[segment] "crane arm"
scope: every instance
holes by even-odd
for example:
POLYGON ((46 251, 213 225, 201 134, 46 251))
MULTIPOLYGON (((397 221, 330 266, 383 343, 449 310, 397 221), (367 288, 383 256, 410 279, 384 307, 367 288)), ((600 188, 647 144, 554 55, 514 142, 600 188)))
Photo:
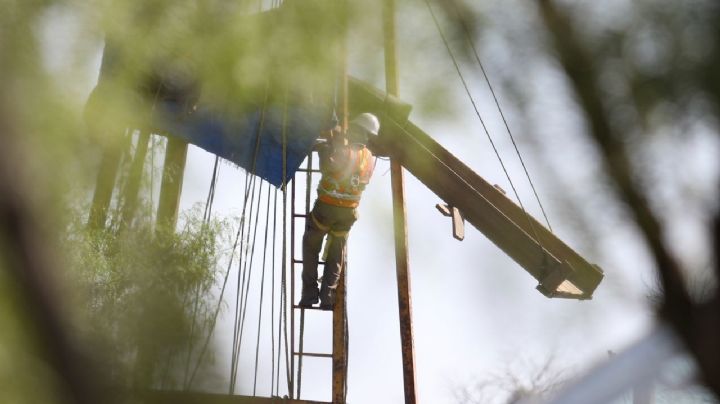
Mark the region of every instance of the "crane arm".
POLYGON ((591 264, 495 187, 481 177, 417 126, 407 120, 411 107, 362 82, 352 79, 349 91, 352 111, 374 112, 382 122, 380 136, 372 146, 399 162, 407 170, 448 204, 459 209, 468 221, 529 273, 539 282, 537 289, 546 296, 579 299, 589 299, 603 277, 603 272, 597 265, 591 264))

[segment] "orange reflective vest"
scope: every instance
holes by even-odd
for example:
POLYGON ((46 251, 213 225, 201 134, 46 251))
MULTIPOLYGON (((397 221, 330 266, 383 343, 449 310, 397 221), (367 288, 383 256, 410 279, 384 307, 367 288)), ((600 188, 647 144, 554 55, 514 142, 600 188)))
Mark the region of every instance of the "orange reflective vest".
POLYGON ((330 156, 322 156, 321 165, 322 177, 318 187, 318 200, 330 205, 349 208, 358 207, 362 192, 369 181, 374 169, 375 159, 371 152, 365 147, 359 149, 347 146, 335 150, 330 156), (327 162, 329 158, 336 160, 332 163, 327 162))

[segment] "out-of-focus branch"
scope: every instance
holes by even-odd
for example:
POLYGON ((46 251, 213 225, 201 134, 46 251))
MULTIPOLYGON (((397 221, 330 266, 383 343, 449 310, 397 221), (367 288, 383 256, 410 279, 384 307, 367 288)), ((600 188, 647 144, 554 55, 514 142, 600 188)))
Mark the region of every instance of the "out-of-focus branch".
POLYGON ((717 297, 707 305, 700 306, 693 304, 686 288, 680 265, 663 242, 663 228, 649 205, 647 198, 636 181, 623 140, 623 134, 611 125, 598 86, 598 73, 594 62, 579 40, 567 16, 549 0, 539 0, 538 5, 561 65, 565 72, 588 122, 590 138, 600 151, 604 170, 616 186, 618 195, 627 205, 654 259, 664 293, 660 314, 672 325, 694 355, 703 373, 704 381, 720 397, 720 349, 714 341, 720 340, 720 320, 717 297))
MULTIPOLYGON (((90 369, 87 361, 70 337, 59 309, 62 301, 53 291, 52 278, 56 273, 50 253, 48 238, 43 235, 29 190, 30 184, 22 181, 21 154, 18 150, 14 129, 0 100, 0 132, 2 139, 0 150, 0 260, 19 289, 17 294, 22 299, 21 306, 25 308, 25 315, 34 332, 30 339, 39 342, 38 352, 43 362, 47 363, 63 386, 67 397, 58 397, 58 402, 67 402, 94 404, 109 401, 107 397, 101 397, 98 375, 90 369)), ((37 387, 44 389, 48 385, 41 385, 37 387)), ((48 380, 38 380, 42 383, 48 380)))

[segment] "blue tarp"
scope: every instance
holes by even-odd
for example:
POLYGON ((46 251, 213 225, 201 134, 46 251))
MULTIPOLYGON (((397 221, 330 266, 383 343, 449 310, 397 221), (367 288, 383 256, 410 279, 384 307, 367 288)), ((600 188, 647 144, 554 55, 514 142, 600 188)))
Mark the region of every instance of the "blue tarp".
POLYGON ((284 106, 270 105, 234 113, 217 111, 206 108, 199 108, 191 114, 184 114, 179 104, 168 100, 159 104, 157 110, 156 127, 233 163, 279 187, 283 182, 283 127, 286 134, 286 182, 290 181, 293 175, 310 151, 321 130, 329 129, 332 124, 328 107, 315 105, 292 105, 284 106))
MULTIPOLYGON (((277 186, 283 184, 283 129, 287 130, 286 181, 290 180, 311 149, 320 131, 332 127, 332 94, 337 68, 334 64, 334 50, 337 46, 336 24, 332 18, 337 3, 330 0, 287 0, 281 8, 232 20, 245 28, 220 33, 214 40, 223 41, 226 34, 228 42, 244 44, 235 56, 238 61, 251 60, 266 71, 268 82, 258 81, 257 77, 231 76, 227 78, 239 93, 237 99, 228 100, 222 105, 209 105, 203 96, 202 85, 192 73, 194 68, 201 69, 213 63, 191 53, 178 58, 158 52, 158 60, 147 60, 146 76, 129 89, 153 105, 150 126, 161 133, 179 137, 190 143, 230 161, 277 186), (278 101, 289 97, 287 104, 278 101)), ((101 87, 129 67, 121 48, 113 46, 114 41, 108 40, 104 51, 99 83, 89 102, 90 110, 102 112, 102 107, 93 109, 91 104, 102 106, 113 93, 102 94, 101 87)))

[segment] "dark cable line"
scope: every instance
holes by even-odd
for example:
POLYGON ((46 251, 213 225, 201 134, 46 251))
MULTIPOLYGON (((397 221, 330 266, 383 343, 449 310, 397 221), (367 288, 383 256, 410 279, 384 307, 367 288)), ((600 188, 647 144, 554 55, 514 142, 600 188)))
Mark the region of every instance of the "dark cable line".
MULTIPOLYGON (((237 368, 246 310, 247 296, 243 297, 244 292, 240 274, 238 273, 238 289, 236 293, 235 318, 235 326, 233 342, 233 351, 231 369, 230 394, 233 394, 237 376, 237 368), (243 300, 242 316, 238 319, 239 303, 243 300)), ((260 118, 257 131, 252 167, 253 181, 253 200, 254 198, 255 182, 256 178, 255 174, 257 159, 259 153, 260 143, 265 118, 268 96, 268 88, 266 84, 264 101, 260 113, 260 118)), ((248 290, 252 267, 252 261, 254 252, 255 240, 257 229, 257 216, 256 218, 252 249, 250 257, 250 273, 248 277, 248 290)), ((243 274, 242 279, 243 283, 247 270, 247 251, 249 244, 245 245, 246 256, 245 265, 243 265, 243 274)), ((252 217, 253 203, 251 199, 250 214, 250 220, 252 223, 252 217)), ((262 182, 260 188, 260 196, 258 199, 258 215, 259 209, 260 198, 262 194, 262 182)), ((251 223, 249 223, 247 239, 248 243, 250 239, 250 231, 251 223)), ((238 263, 238 271, 239 273, 242 263, 238 263)), ((241 247, 241 258, 243 250, 241 247)))
POLYGON ((461 15, 454 1, 450 1, 463 29, 466 39, 467 40, 484 77, 503 122, 527 178, 537 201, 549 230, 552 232, 553 230, 543 205, 540 199, 520 151, 507 121, 496 94, 480 58, 470 31, 464 19, 461 15))
MULTIPOLYGON (((233 262, 234 256, 241 238, 241 230, 244 226, 244 214, 242 214, 240 220, 226 272, 225 271, 224 279, 217 305, 215 309, 213 317, 211 321, 210 330, 207 335, 201 351, 190 378, 185 387, 185 391, 191 386, 206 352, 209 346, 209 342, 213 334, 223 299, 233 262)), ((246 172, 244 189, 248 190, 249 172, 246 172)), ((245 193, 243 206, 246 206, 249 195, 246 191, 245 193)))
MULTIPOLYGON (((229 395, 234 392, 234 388, 236 368, 236 359, 235 348, 238 335, 239 315, 240 311, 241 293, 243 290, 244 278, 243 265, 243 257, 246 256, 247 244, 250 236, 249 234, 252 221, 252 214, 256 192, 255 191, 256 187, 255 176, 252 176, 250 180, 250 206, 248 216, 250 221, 247 225, 248 234, 246 238, 245 230, 245 226, 241 229, 240 249, 237 268, 238 268, 238 276, 236 290, 236 298, 234 315, 233 334, 233 349, 231 359, 229 395)), ((244 204, 242 218, 246 219, 245 212, 247 204, 244 204)), ((245 225, 245 220, 243 220, 243 225, 245 225)))
POLYGON ((273 226, 271 262, 271 322, 270 320, 271 328, 271 384, 270 395, 273 395, 275 387, 275 298, 275 290, 276 284, 275 280, 276 264, 275 260, 276 256, 277 226, 277 201, 278 191, 276 188, 274 191, 273 218, 273 226))
POLYGON ((440 36, 453 63, 457 73, 468 96, 476 114, 499 162, 511 187, 520 207, 528 218, 528 222, 534 234, 536 241, 545 255, 545 252, 535 226, 530 219, 528 214, 514 184, 484 121, 481 115, 467 83, 459 67, 459 65, 451 49, 448 41, 440 26, 436 16, 428 0, 425 0, 425 2, 440 36))
POLYGON ((262 324, 262 313, 264 293, 264 289, 266 266, 267 249, 269 232, 270 206, 271 196, 269 191, 267 197, 266 217, 264 241, 263 251, 262 266, 260 291, 260 295, 258 313, 258 327, 256 343, 254 380, 253 387, 253 396, 256 396, 257 377, 258 371, 259 357, 260 335, 262 324))
MULTIPOLYGON (((199 304, 200 286, 197 284, 195 291, 191 325, 188 341, 188 350, 186 358, 183 380, 183 386, 187 386, 191 359, 194 348, 193 340, 195 332, 197 320, 197 313, 199 304)), ((216 156, 209 188, 204 210, 202 226, 202 229, 205 230, 211 218, 212 205, 214 204, 214 196, 217 183, 219 165, 218 167, 219 157, 216 156)))

